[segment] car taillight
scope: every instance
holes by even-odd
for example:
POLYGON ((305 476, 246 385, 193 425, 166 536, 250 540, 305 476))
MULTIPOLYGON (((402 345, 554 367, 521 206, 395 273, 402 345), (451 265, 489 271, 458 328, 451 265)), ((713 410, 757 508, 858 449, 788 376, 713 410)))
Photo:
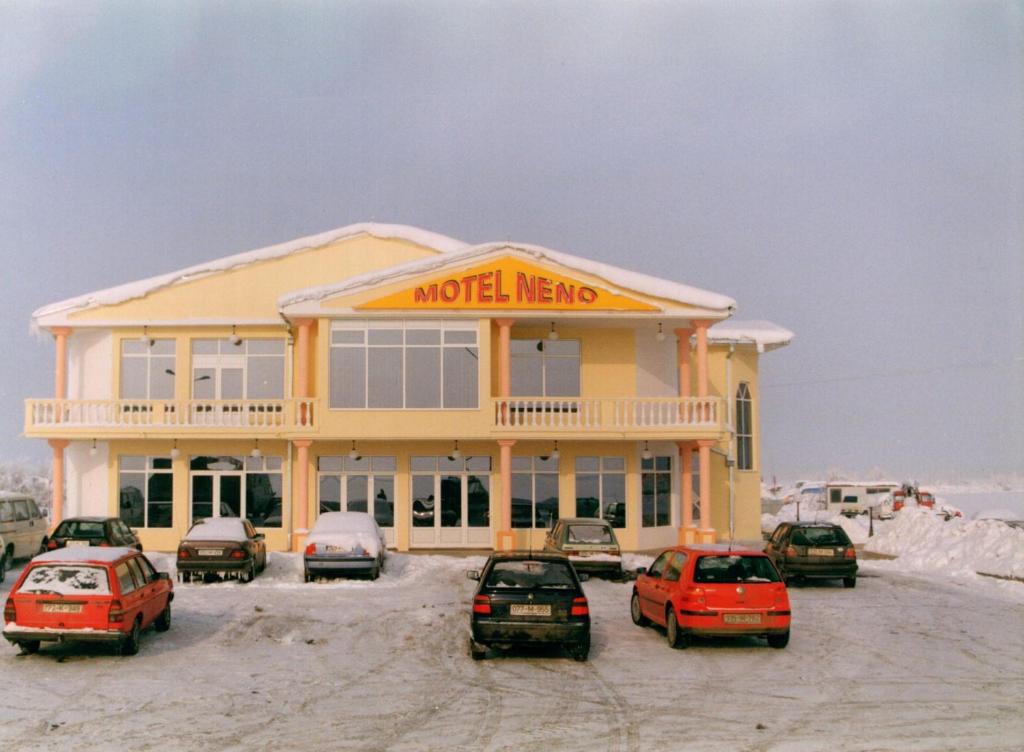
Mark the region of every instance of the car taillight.
POLYGON ((589 616, 589 606, 586 597, 577 597, 573 599, 570 614, 572 616, 589 616))
POLYGON ((230 552, 229 558, 234 559, 241 559, 245 558, 245 552, 240 549, 235 549, 230 552))
POLYGON ((123 621, 124 615, 121 602, 118 600, 111 600, 109 609, 108 622, 113 623, 118 623, 123 621))
POLYGON ((305 549, 305 555, 315 555, 316 551, 316 543, 309 543, 305 549))
POLYGON ((473 613, 488 615, 491 615, 491 605, 489 596, 485 595, 478 595, 474 597, 473 613))
POLYGON ((58 546, 57 542, 51 539, 47 543, 47 549, 49 550, 53 550, 57 548, 58 546))
POLYGON ((788 546, 785 551, 785 556, 790 558, 798 556, 796 549, 792 546, 788 546))
POLYGON ((16 622, 16 612, 14 602, 12 597, 8 597, 5 604, 4 611, 4 618, 5 622, 16 622))
POLYGON ((190 552, 185 548, 179 548, 176 556, 180 559, 185 559, 191 556, 190 552))
POLYGON ((705 603, 704 590, 698 587, 690 587, 685 592, 686 597, 691 600, 701 604, 705 603))
POLYGON ((846 549, 844 556, 849 559, 851 558, 856 559, 856 553, 855 548, 851 547, 846 549))
POLYGON ((102 547, 108 547, 110 546, 109 542, 105 541, 101 541, 98 545, 102 547))

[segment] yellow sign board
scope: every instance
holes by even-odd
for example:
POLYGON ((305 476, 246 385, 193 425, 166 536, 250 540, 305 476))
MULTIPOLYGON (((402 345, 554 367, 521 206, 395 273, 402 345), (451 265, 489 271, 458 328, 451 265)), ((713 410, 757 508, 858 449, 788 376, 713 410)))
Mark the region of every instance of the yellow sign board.
POLYGON ((479 266, 420 283, 410 288, 355 306, 359 309, 408 309, 585 310, 655 311, 660 309, 653 305, 611 292, 599 286, 573 279, 514 257, 503 257, 479 266))

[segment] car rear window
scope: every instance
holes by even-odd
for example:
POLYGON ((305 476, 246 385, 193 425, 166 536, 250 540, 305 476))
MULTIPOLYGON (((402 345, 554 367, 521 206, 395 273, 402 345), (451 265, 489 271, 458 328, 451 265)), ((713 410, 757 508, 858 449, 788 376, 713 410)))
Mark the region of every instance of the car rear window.
POLYGON ((97 538, 101 539, 105 537, 104 524, 100 521, 90 521, 75 520, 62 522, 54 532, 54 537, 68 537, 97 538))
POLYGON ((564 562, 552 561, 519 560, 515 561, 500 561, 493 564, 484 586, 494 588, 523 588, 527 589, 540 588, 575 588, 575 582, 568 564, 564 562))
POLYGON ((794 529, 791 541, 794 545, 811 546, 843 546, 850 545, 850 540, 842 528, 809 527, 794 529))
POLYGON ((609 544, 613 543, 611 529, 604 525, 582 524, 568 526, 567 538, 567 542, 571 544, 577 543, 582 544, 609 544))
POLYGON ((75 564, 52 564, 35 566, 29 572, 17 592, 24 593, 72 595, 110 595, 110 587, 107 569, 103 567, 75 564))
POLYGON ((768 558, 761 556, 733 555, 701 556, 696 562, 693 581, 704 583, 774 582, 781 581, 778 573, 768 558))

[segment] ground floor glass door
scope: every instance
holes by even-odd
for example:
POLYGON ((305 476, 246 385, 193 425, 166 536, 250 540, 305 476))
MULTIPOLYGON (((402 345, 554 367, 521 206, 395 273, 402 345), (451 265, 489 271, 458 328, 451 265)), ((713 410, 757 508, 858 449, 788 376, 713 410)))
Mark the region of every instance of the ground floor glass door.
POLYGON ((410 546, 415 547, 491 547, 490 497, 490 477, 491 461, 489 457, 412 457, 411 518, 410 546))
POLYGON ((194 474, 191 478, 191 505, 190 524, 198 520, 213 517, 240 517, 242 508, 242 473, 194 474))

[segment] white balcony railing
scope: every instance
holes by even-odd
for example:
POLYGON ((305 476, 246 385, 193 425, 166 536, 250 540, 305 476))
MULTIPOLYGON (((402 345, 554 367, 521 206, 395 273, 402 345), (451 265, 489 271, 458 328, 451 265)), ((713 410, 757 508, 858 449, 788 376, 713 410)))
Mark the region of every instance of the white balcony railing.
POLYGON ((513 398, 492 400, 494 424, 495 428, 526 431, 535 430, 550 430, 581 431, 594 430, 615 431, 695 428, 718 429, 721 425, 721 397, 692 398, 513 398))
POLYGON ((238 400, 77 400, 31 399, 26 401, 26 430, 42 428, 137 429, 173 428, 178 429, 243 429, 270 432, 312 428, 314 424, 314 399, 238 400))

